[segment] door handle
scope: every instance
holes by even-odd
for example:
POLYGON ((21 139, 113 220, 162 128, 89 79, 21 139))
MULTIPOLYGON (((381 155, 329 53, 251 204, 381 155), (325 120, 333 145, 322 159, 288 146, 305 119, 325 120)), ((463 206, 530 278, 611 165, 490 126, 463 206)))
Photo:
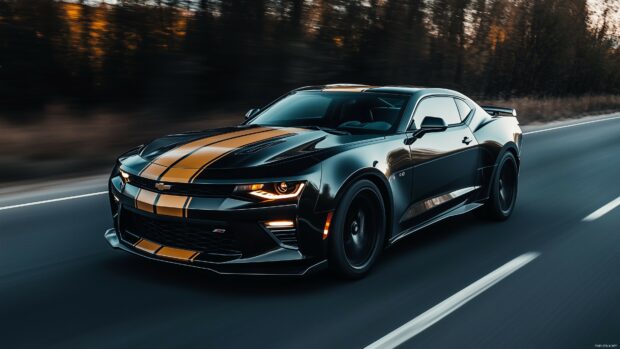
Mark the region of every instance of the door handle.
POLYGON ((462 143, 467 144, 465 145, 469 145, 472 141, 473 140, 468 137, 466 135, 462 141, 462 143))

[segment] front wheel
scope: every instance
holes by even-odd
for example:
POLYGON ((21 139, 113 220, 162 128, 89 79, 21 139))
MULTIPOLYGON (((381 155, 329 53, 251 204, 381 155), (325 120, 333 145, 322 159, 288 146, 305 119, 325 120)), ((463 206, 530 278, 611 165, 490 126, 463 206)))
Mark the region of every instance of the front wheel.
POLYGON ((516 160, 512 153, 508 152, 501 157, 498 165, 496 174, 490 184, 491 188, 489 198, 482 209, 488 218, 496 220, 507 220, 513 212, 517 196, 518 182, 518 168, 516 160))
POLYGON ((352 185, 345 193, 341 199, 334 214, 334 218, 329 238, 329 262, 330 268, 342 276, 353 279, 362 277, 372 268, 381 250, 385 237, 386 225, 385 208, 381 194, 376 185, 368 180, 360 180, 352 185))

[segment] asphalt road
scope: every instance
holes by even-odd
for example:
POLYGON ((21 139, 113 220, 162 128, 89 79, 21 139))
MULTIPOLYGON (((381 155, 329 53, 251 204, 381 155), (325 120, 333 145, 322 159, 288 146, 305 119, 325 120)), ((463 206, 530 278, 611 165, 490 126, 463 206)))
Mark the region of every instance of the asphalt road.
MULTIPOLYGON (((102 234, 112 223, 105 196, 101 195, 0 210, 0 347, 99 348, 185 347, 202 348, 362 348, 380 339, 519 256, 534 252, 540 255, 401 345, 407 348, 571 348, 619 347, 620 339, 620 207, 583 222, 587 216, 620 196, 620 119, 525 135, 517 208, 509 222, 493 223, 479 220, 472 214, 448 220, 405 239, 386 253, 368 278, 355 282, 342 282, 325 272, 301 278, 227 277, 146 260, 109 248, 102 234)), ((51 188, 0 194, 0 207, 106 190, 104 181, 93 180, 79 183, 60 183, 51 188)))

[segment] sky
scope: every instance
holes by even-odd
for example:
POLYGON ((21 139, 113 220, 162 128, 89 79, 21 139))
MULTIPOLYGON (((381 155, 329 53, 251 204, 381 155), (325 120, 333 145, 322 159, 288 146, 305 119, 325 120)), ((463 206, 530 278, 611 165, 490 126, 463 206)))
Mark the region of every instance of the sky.
POLYGON ((612 12, 615 12, 615 16, 613 16, 613 23, 612 25, 616 27, 616 33, 618 33, 618 26, 620 26, 620 0, 607 0, 609 1, 601 0, 588 0, 589 7, 592 13, 592 24, 595 26, 600 26, 602 23, 601 16, 607 4, 610 4, 613 8, 612 12))

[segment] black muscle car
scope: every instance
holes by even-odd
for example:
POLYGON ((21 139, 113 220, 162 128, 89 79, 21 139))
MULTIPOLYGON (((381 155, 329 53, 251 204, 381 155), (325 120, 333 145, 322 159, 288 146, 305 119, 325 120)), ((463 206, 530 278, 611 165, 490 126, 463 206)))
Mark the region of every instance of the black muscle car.
POLYGON ((129 151, 119 158, 109 181, 110 202, 115 226, 104 234, 110 245, 147 258, 206 269, 225 274, 302 274, 326 265, 346 277, 359 277, 368 272, 384 249, 404 237, 443 219, 477 209, 489 218, 503 220, 511 215, 516 201, 522 134, 513 109, 479 106, 463 94, 447 89, 339 84, 307 87, 294 90, 263 108, 249 110, 244 123, 236 127, 170 135, 129 151))

